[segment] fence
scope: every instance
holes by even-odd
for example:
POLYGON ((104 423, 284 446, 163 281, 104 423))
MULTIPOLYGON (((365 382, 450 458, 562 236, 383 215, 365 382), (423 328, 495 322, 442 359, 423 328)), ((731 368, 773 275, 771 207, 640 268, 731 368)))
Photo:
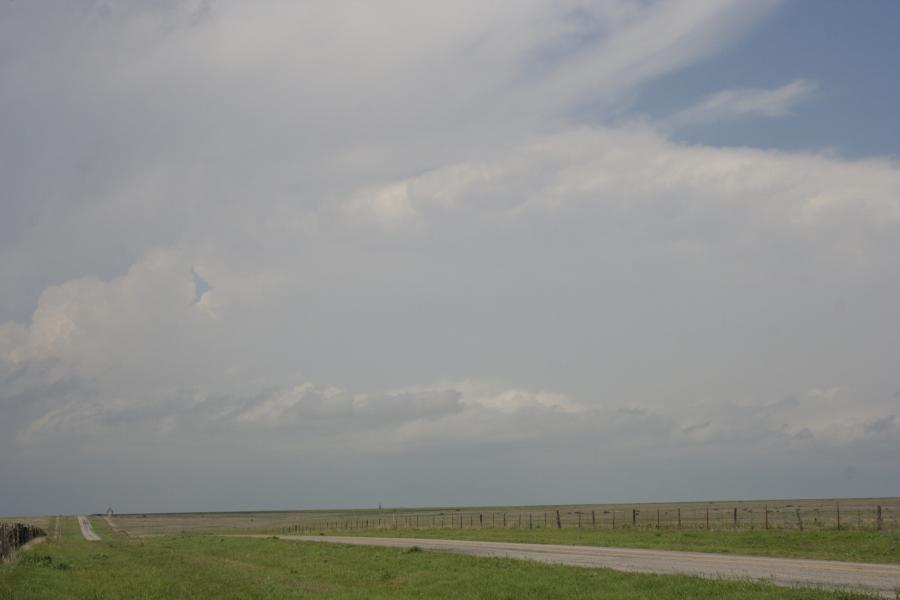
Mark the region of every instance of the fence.
POLYGON ((17 523, 0 523, 0 562, 9 559, 12 555, 15 549, 38 537, 46 536, 46 532, 44 530, 32 525, 17 523))
POLYGON ((482 511, 459 511, 385 512, 374 514, 303 518, 294 523, 278 528, 281 533, 310 533, 341 530, 428 529, 542 529, 546 528, 617 529, 668 529, 749 530, 753 529, 846 530, 899 530, 900 506, 846 506, 836 503, 814 507, 790 504, 767 506, 639 506, 632 508, 564 508, 544 510, 482 511))

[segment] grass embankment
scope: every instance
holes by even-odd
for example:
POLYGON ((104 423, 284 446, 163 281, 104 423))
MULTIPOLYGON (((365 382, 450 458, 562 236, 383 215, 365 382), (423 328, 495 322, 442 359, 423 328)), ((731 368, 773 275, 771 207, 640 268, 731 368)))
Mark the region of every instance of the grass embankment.
POLYGON ((858 531, 739 530, 735 531, 719 530, 592 529, 428 529, 421 530, 338 531, 330 532, 335 535, 352 535, 390 537, 475 540, 622 547, 676 550, 859 562, 900 563, 900 532, 858 531))
POLYGON ((770 600, 855 599, 865 596, 810 590, 776 588, 769 585, 705 580, 693 577, 628 574, 605 570, 537 564, 529 562, 393 549, 298 543, 271 539, 226 538, 188 535, 133 539, 113 534, 94 518, 102 542, 88 542, 81 538, 75 519, 68 517, 60 523, 64 529, 61 543, 50 541, 24 554, 17 564, 0 566, 0 599, 65 598, 294 598, 355 599, 372 598, 521 599, 570 598, 649 599, 722 598, 740 600, 770 600))

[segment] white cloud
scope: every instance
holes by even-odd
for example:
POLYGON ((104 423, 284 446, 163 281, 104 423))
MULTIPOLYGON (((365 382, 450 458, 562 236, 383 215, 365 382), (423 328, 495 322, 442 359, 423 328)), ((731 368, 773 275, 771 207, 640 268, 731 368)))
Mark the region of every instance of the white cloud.
POLYGON ((816 85, 812 82, 804 80, 797 80, 783 86, 772 89, 747 88, 726 90, 712 94, 697 104, 672 114, 661 121, 660 125, 669 130, 693 125, 713 123, 723 120, 754 116, 775 118, 789 116, 798 104, 808 101, 816 90, 816 85))
POLYGON ((620 223, 639 215, 652 219, 661 214, 690 223, 714 217, 717 228, 696 228, 695 235, 721 235, 723 228, 755 228, 768 235, 802 235, 806 232, 831 230, 833 235, 824 240, 829 246, 838 243, 833 234, 863 245, 872 239, 866 232, 893 230, 900 224, 900 167, 882 159, 847 161, 821 155, 738 148, 714 148, 676 144, 647 128, 605 128, 576 130, 544 137, 503 153, 500 158, 448 166, 356 193, 344 209, 356 223, 361 218, 393 227, 405 224, 432 222, 439 228, 459 216, 502 223, 547 213, 563 213, 579 217, 586 213, 599 214, 620 223))

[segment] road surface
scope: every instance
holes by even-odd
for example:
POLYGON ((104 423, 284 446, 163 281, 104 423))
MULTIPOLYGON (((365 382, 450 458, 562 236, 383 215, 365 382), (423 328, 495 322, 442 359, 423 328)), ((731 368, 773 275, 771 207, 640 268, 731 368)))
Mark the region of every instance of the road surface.
POLYGON ((706 553, 640 549, 476 541, 340 536, 298 536, 286 535, 279 539, 406 548, 417 546, 424 550, 453 552, 470 555, 523 559, 546 563, 609 568, 621 571, 664 574, 683 574, 714 578, 765 581, 784 586, 806 586, 872 592, 893 599, 900 584, 900 565, 860 563, 744 556, 706 553))
POLYGON ((79 516, 77 517, 81 531, 81 532, 85 539, 89 541, 99 541, 100 537, 93 531, 92 526, 88 518, 84 516, 79 516))

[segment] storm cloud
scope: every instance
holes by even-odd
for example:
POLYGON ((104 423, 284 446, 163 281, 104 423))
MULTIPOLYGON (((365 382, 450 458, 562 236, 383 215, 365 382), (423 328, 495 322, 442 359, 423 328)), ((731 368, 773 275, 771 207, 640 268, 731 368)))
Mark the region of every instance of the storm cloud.
POLYGON ((830 149, 800 151, 687 144, 671 137, 672 122, 730 116, 787 118, 819 89, 797 72, 795 83, 769 91, 756 84, 699 96, 695 108, 672 107, 670 119, 654 120, 628 111, 644 84, 707 59, 778 10, 778 2, 529 1, 516 3, 152 2, 5 3, 0 10, 0 423, 0 475, 21 481, 20 489, 0 495, 0 514, 122 510, 190 510, 385 505, 900 494, 900 427, 896 421, 900 327, 900 166, 893 157, 845 158, 830 149))

